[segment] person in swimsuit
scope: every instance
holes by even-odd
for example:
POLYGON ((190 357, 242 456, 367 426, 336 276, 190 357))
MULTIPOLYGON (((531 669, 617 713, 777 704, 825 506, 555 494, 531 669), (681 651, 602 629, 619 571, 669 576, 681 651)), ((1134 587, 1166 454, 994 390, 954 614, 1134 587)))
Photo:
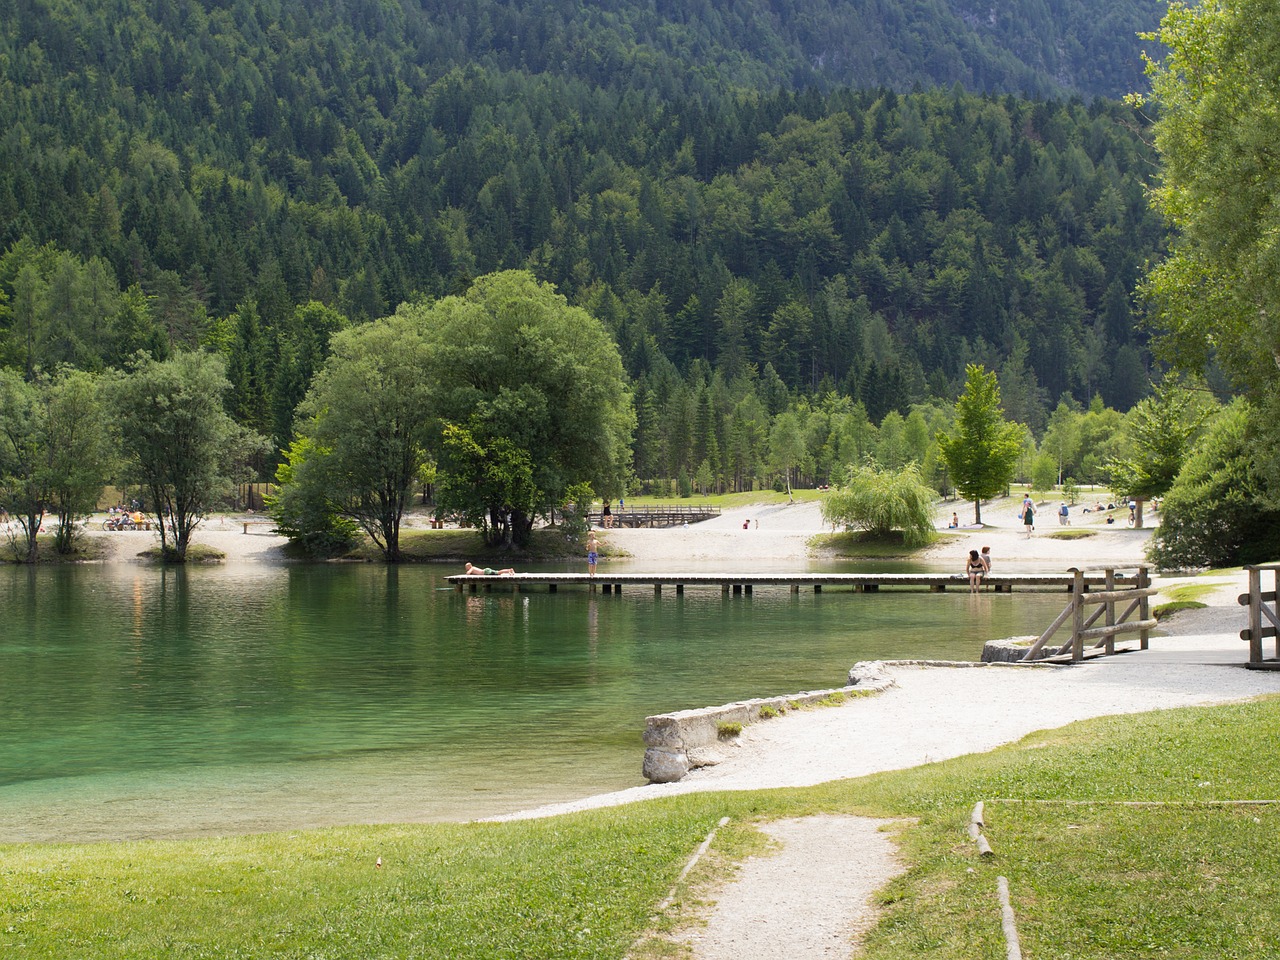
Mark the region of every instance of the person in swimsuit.
POLYGON ((982 578, 986 571, 986 567, 981 558, 977 550, 971 549, 969 555, 966 566, 966 572, 968 576, 970 588, 971 592, 977 592, 981 584, 982 578))
POLYGON ((465 571, 466 575, 483 576, 510 576, 515 575, 516 571, 512 568, 497 569, 491 568, 480 568, 467 561, 465 571))
POLYGON ((593 530, 589 535, 587 543, 587 562, 589 575, 594 577, 599 556, 599 543, 593 530))

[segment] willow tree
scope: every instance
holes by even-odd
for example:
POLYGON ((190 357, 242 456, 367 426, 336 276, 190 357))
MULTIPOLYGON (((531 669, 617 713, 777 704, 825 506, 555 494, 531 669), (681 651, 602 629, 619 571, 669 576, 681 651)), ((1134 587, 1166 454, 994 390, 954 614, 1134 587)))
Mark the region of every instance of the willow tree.
POLYGON ((1022 427, 1003 418, 997 375, 971 363, 966 369, 966 386, 956 405, 955 425, 950 432, 938 434, 937 443, 956 487, 965 498, 973 501, 975 508, 975 523, 981 523, 981 501, 998 495, 1004 491, 1012 479, 1021 450, 1022 427))

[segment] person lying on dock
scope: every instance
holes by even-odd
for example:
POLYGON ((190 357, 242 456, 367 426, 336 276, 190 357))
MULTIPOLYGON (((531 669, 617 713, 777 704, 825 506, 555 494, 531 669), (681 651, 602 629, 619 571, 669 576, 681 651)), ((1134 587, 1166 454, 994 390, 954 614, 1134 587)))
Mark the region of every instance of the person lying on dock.
POLYGON ((516 571, 512 568, 507 568, 496 570, 493 568, 480 568, 467 561, 465 571, 466 575, 482 576, 508 576, 515 575, 516 571))

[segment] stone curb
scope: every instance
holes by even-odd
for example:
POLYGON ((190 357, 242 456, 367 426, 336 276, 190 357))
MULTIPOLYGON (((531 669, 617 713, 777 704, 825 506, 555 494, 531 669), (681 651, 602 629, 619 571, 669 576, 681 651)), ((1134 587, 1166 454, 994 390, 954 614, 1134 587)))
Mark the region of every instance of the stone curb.
POLYGON ((748 726, 770 717, 761 715, 767 710, 778 716, 794 709, 815 705, 834 696, 862 695, 881 692, 895 685, 893 680, 884 676, 879 664, 859 664, 851 670, 849 685, 839 688, 802 692, 790 695, 762 698, 647 717, 644 738, 646 746, 642 771, 645 778, 654 783, 676 782, 684 777, 690 770, 719 763, 725 759, 727 745, 721 734, 722 725, 748 726))

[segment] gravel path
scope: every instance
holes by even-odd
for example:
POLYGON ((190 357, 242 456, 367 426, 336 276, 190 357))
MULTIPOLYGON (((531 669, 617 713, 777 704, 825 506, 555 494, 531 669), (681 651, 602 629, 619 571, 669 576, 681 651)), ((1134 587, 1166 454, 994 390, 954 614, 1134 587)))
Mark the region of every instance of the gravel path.
POLYGON ((698 960, 746 960, 750 958, 793 957, 820 960, 848 957, 858 939, 874 920, 871 897, 887 881, 904 870, 894 857, 893 842, 880 826, 891 822, 851 816, 825 815, 772 822, 761 829, 781 847, 771 853, 744 861, 733 883, 724 889, 703 923, 690 925, 675 940, 688 946, 698 960))

